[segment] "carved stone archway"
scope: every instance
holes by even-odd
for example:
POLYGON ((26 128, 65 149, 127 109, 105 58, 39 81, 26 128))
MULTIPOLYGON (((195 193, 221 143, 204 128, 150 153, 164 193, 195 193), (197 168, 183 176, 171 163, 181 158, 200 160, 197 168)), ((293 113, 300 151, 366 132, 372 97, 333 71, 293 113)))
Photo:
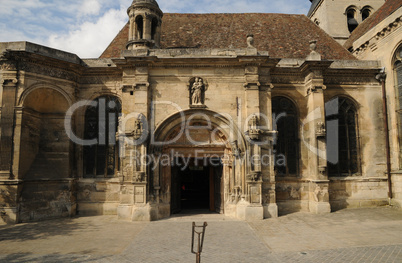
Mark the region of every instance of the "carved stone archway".
POLYGON ((240 200, 244 183, 242 164, 243 160, 239 158, 246 151, 244 139, 237 126, 226 117, 208 110, 190 110, 177 113, 166 119, 154 132, 154 144, 150 144, 150 151, 159 160, 151 174, 150 189, 150 194, 154 194, 158 203, 159 218, 167 217, 178 208, 180 209, 180 203, 174 198, 179 198, 177 194, 181 186, 177 180, 177 167, 186 168, 193 165, 207 169, 206 174, 210 176, 209 182, 211 186, 209 190, 209 209, 227 215, 236 216, 236 203, 240 200), (218 169, 216 164, 217 160, 220 164, 218 169))

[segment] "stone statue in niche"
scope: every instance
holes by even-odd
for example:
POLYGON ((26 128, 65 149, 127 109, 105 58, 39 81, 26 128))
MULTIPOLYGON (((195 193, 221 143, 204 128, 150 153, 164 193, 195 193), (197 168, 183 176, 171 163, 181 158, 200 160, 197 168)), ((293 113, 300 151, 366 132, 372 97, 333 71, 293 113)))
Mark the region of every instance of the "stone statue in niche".
POLYGON ((236 140, 232 142, 231 141, 232 151, 232 155, 236 158, 240 158, 241 154, 241 150, 238 145, 238 141, 236 140))
POLYGON ((141 119, 140 117, 136 120, 135 121, 135 127, 134 132, 133 136, 134 134, 134 139, 137 140, 142 136, 143 130, 143 124, 141 119))
POLYGON ((206 86, 203 79, 198 77, 197 77, 192 81, 190 81, 190 95, 191 105, 196 106, 200 106, 204 105, 205 101, 205 96, 206 86))

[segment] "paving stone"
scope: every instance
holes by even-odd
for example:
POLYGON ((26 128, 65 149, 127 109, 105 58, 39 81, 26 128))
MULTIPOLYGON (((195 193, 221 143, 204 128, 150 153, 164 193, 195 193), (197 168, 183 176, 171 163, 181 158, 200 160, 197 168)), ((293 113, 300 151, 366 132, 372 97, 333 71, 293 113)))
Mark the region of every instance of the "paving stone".
POLYGON ((195 262, 195 255, 191 253, 191 236, 192 222, 208 222, 201 262, 216 263, 295 262, 304 262, 308 263, 323 262, 329 263, 358 262, 387 262, 398 263, 402 262, 402 210, 389 208, 343 210, 332 214, 320 215, 297 213, 277 218, 260 221, 243 222, 216 214, 189 214, 179 215, 166 220, 144 223, 120 221, 111 216, 84 217, 48 221, 4 227, 0 227, 0 262, 123 262, 138 262, 142 263, 153 262, 195 262))

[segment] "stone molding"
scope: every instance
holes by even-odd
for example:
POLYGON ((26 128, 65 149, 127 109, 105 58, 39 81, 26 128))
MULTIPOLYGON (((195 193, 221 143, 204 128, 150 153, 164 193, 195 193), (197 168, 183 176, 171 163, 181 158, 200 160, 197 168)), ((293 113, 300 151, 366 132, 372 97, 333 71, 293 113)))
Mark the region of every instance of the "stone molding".
POLYGON ((399 17, 398 17, 392 22, 387 25, 380 30, 372 37, 368 40, 356 48, 354 49, 353 53, 356 57, 357 56, 361 53, 363 53, 369 49, 369 48, 373 51, 377 49, 377 42, 378 42, 385 38, 397 30, 402 24, 402 16, 401 16, 399 17))

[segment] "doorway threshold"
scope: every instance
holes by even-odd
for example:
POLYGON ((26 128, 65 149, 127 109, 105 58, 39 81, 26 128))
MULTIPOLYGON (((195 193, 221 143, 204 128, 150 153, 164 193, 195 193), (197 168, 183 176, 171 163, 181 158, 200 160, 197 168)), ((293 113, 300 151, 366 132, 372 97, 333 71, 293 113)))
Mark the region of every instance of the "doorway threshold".
POLYGON ((175 221, 185 221, 193 222, 214 221, 238 221, 237 219, 225 216, 224 214, 220 214, 216 212, 212 212, 207 209, 190 209, 186 210, 181 210, 181 212, 176 214, 172 214, 170 218, 164 219, 162 220, 175 221))

